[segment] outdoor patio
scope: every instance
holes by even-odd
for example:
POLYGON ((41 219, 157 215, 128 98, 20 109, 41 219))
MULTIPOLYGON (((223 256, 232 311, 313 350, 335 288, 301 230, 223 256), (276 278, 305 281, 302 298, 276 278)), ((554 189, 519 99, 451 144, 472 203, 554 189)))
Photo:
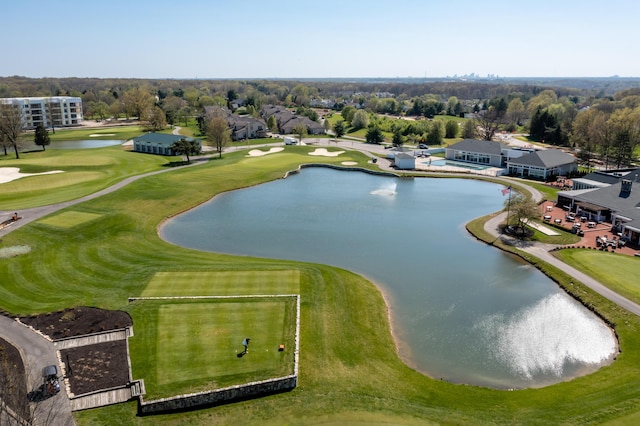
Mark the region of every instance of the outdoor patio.
MULTIPOLYGON (((549 225, 553 224, 561 227, 570 232, 576 223, 580 223, 579 229, 583 232, 582 240, 572 246, 578 247, 587 247, 599 249, 603 246, 596 243, 597 237, 608 242, 618 240, 619 236, 611 232, 612 224, 605 222, 595 223, 597 222, 583 221, 578 216, 573 220, 567 220, 567 212, 563 209, 555 206, 555 202, 548 201, 541 204, 541 220, 549 225)), ((623 247, 617 247, 613 245, 606 246, 606 250, 622 254, 633 256, 640 253, 640 248, 626 243, 623 247)))

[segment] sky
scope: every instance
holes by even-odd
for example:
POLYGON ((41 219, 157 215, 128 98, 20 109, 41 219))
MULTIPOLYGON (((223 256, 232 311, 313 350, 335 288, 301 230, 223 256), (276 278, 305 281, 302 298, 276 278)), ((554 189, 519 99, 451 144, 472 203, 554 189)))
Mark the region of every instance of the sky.
POLYGON ((640 0, 538 0, 534 2, 517 0, 387 0, 327 0, 316 2, 301 0, 112 0, 108 1, 64 0, 2 0, 0 15, 1 76, 131 78, 265 78, 331 78, 402 77, 427 78, 468 75, 510 77, 640 77, 640 60, 638 44, 640 40, 640 0))

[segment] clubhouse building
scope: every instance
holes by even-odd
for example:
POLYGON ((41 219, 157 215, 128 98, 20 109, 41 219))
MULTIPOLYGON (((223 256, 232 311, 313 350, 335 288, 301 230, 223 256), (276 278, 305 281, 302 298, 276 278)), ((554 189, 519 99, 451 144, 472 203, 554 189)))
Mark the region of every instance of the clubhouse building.
POLYGON ((560 150, 554 149, 539 150, 533 149, 514 148, 500 142, 492 141, 465 139, 446 148, 444 157, 448 160, 464 162, 493 167, 504 168, 507 174, 519 177, 546 180, 556 176, 570 175, 577 170, 578 165, 577 158, 560 150))
POLYGON ((191 138, 179 135, 157 133, 149 132, 137 137, 133 138, 133 151, 138 152, 171 156, 176 155, 171 148, 172 145, 182 139, 189 141, 196 141, 200 149, 202 148, 201 139, 191 138))
POLYGON ((590 221, 611 223, 613 232, 617 233, 619 237, 640 247, 640 168, 611 171, 598 171, 586 175, 582 178, 574 180, 573 190, 558 192, 557 206, 562 207, 569 212, 573 212, 580 217, 585 217, 590 221))

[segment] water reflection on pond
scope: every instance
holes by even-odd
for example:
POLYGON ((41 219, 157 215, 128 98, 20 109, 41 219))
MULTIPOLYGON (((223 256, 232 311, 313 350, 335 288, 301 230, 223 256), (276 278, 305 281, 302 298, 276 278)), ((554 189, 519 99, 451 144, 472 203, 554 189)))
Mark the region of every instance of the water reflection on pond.
POLYGON ((432 376, 455 382, 500 388, 539 387, 591 372, 612 360, 618 348, 613 333, 597 317, 567 296, 546 276, 515 258, 470 237, 463 226, 468 220, 502 209, 501 186, 487 182, 459 179, 400 179, 324 169, 304 169, 299 175, 251 188, 226 193, 166 223, 161 230, 162 237, 178 245, 208 251, 315 262, 338 266, 363 274, 378 284, 388 297, 394 330, 403 356, 410 365, 432 376))
POLYGON ((120 145, 125 142, 122 140, 94 139, 90 139, 86 140, 66 141, 52 141, 50 147, 54 149, 85 149, 98 148, 116 145, 120 145))

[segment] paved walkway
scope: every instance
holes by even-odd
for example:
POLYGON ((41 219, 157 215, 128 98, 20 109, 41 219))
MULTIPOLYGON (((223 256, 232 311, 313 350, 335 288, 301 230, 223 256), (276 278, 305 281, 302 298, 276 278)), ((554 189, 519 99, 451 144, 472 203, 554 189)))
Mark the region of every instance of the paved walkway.
MULTIPOLYGON (((0 315, 0 336, 19 349, 24 362, 27 375, 28 391, 36 390, 43 383, 42 368, 49 365, 57 365, 60 372, 60 364, 56 354, 56 349, 53 343, 31 329, 10 318, 0 315)), ((31 404, 34 421, 34 425, 66 426, 76 424, 71 414, 71 405, 65 388, 61 381, 60 393, 41 402, 31 404)))
POLYGON ((604 297, 636 315, 640 315, 640 305, 616 293, 601 283, 553 256, 549 251, 555 246, 539 243, 535 243, 523 241, 504 235, 500 233, 499 226, 506 218, 506 211, 485 222, 485 231, 496 237, 508 242, 518 248, 560 269, 604 297))

